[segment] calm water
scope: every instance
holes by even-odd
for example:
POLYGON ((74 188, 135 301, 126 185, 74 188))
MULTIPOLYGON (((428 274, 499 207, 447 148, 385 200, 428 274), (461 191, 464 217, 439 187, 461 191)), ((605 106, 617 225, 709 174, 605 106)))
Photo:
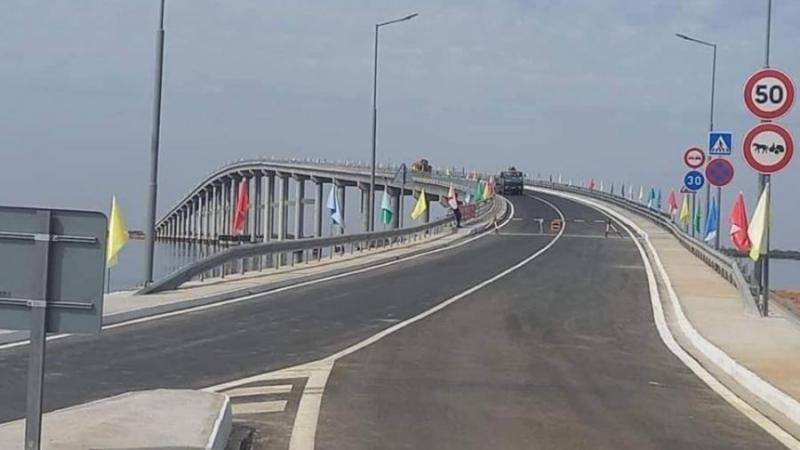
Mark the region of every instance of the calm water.
MULTIPOLYGON (((796 260, 786 260, 770 259, 770 289, 800 289, 800 261, 796 260)), ((744 262, 752 272, 752 263, 749 259, 744 262)))

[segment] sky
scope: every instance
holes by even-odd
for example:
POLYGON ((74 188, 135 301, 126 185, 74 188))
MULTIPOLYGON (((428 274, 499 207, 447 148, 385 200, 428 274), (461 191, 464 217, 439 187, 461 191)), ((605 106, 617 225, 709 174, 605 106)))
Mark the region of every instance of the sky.
MULTIPOLYGON (((514 165, 532 174, 557 175, 576 181, 592 178, 609 183, 678 188, 683 178, 682 154, 689 146, 706 146, 709 117, 711 49, 675 38, 677 32, 719 43, 715 128, 734 132, 736 180, 723 194, 723 228, 734 192, 744 191, 751 214, 756 201, 756 175, 741 158, 741 137, 758 121, 743 107, 742 88, 747 77, 764 64, 766 0, 417 0, 167 0, 164 99, 161 148, 159 213, 165 212, 212 169, 235 159, 264 156, 367 160, 370 152, 373 36, 375 23, 418 12, 417 19, 381 28, 378 160, 405 163, 424 156, 435 165, 492 171, 514 165)), ((112 193, 118 196, 130 228, 140 228, 144 222, 149 163, 158 0, 5 0, 0 20, 0 204, 79 208, 108 210, 112 193)), ((800 161, 773 177, 774 247, 800 248, 798 195, 800 161)), ((799 77, 800 2, 774 0, 771 65, 799 77)), ((795 111, 779 121, 791 130, 800 130, 800 113, 795 111)))

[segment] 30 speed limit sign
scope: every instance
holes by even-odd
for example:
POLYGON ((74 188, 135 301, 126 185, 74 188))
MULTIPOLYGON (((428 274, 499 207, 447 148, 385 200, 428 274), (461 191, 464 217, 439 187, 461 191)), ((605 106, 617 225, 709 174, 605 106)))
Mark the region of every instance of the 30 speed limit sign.
POLYGON ((786 114, 791 108, 794 102, 795 90, 793 82, 789 76, 780 70, 770 68, 766 68, 758 71, 749 77, 745 85, 744 94, 744 101, 749 111, 761 119, 770 120, 776 119, 786 114))

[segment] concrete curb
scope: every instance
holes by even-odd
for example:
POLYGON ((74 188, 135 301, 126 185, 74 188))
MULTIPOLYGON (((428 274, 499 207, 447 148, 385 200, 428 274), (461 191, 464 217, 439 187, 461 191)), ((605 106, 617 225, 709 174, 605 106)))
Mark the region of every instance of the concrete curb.
POLYGON ((219 413, 205 447, 206 450, 225 450, 228 441, 233 427, 232 409, 230 399, 227 395, 222 394, 225 398, 224 404, 219 413))
MULTIPOLYGON (((654 262, 668 294, 669 302, 680 332, 695 348, 681 347, 696 358, 700 356, 714 365, 751 394, 767 404, 771 408, 784 416, 796 426, 800 426, 800 402, 777 388, 742 365, 708 340, 697 331, 685 315, 678 296, 665 269, 661 260, 647 233, 627 217, 601 205, 593 199, 587 199, 575 194, 570 194, 546 189, 536 188, 570 199, 578 199, 586 204, 601 210, 615 217, 639 235, 647 245, 647 250, 654 262), (702 355, 696 355, 695 351, 699 351, 702 355)), ((776 422, 782 422, 773 417, 770 410, 765 410, 760 404, 749 405, 776 422)))

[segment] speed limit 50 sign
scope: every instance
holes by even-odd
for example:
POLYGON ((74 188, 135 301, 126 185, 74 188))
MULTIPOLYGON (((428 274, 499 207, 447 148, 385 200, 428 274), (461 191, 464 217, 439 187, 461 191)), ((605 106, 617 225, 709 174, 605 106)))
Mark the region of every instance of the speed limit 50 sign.
POLYGON ((792 79, 782 71, 771 68, 766 68, 758 71, 749 77, 745 85, 744 94, 744 101, 749 111, 761 119, 770 120, 776 119, 786 114, 792 107, 795 95, 795 89, 792 79))

